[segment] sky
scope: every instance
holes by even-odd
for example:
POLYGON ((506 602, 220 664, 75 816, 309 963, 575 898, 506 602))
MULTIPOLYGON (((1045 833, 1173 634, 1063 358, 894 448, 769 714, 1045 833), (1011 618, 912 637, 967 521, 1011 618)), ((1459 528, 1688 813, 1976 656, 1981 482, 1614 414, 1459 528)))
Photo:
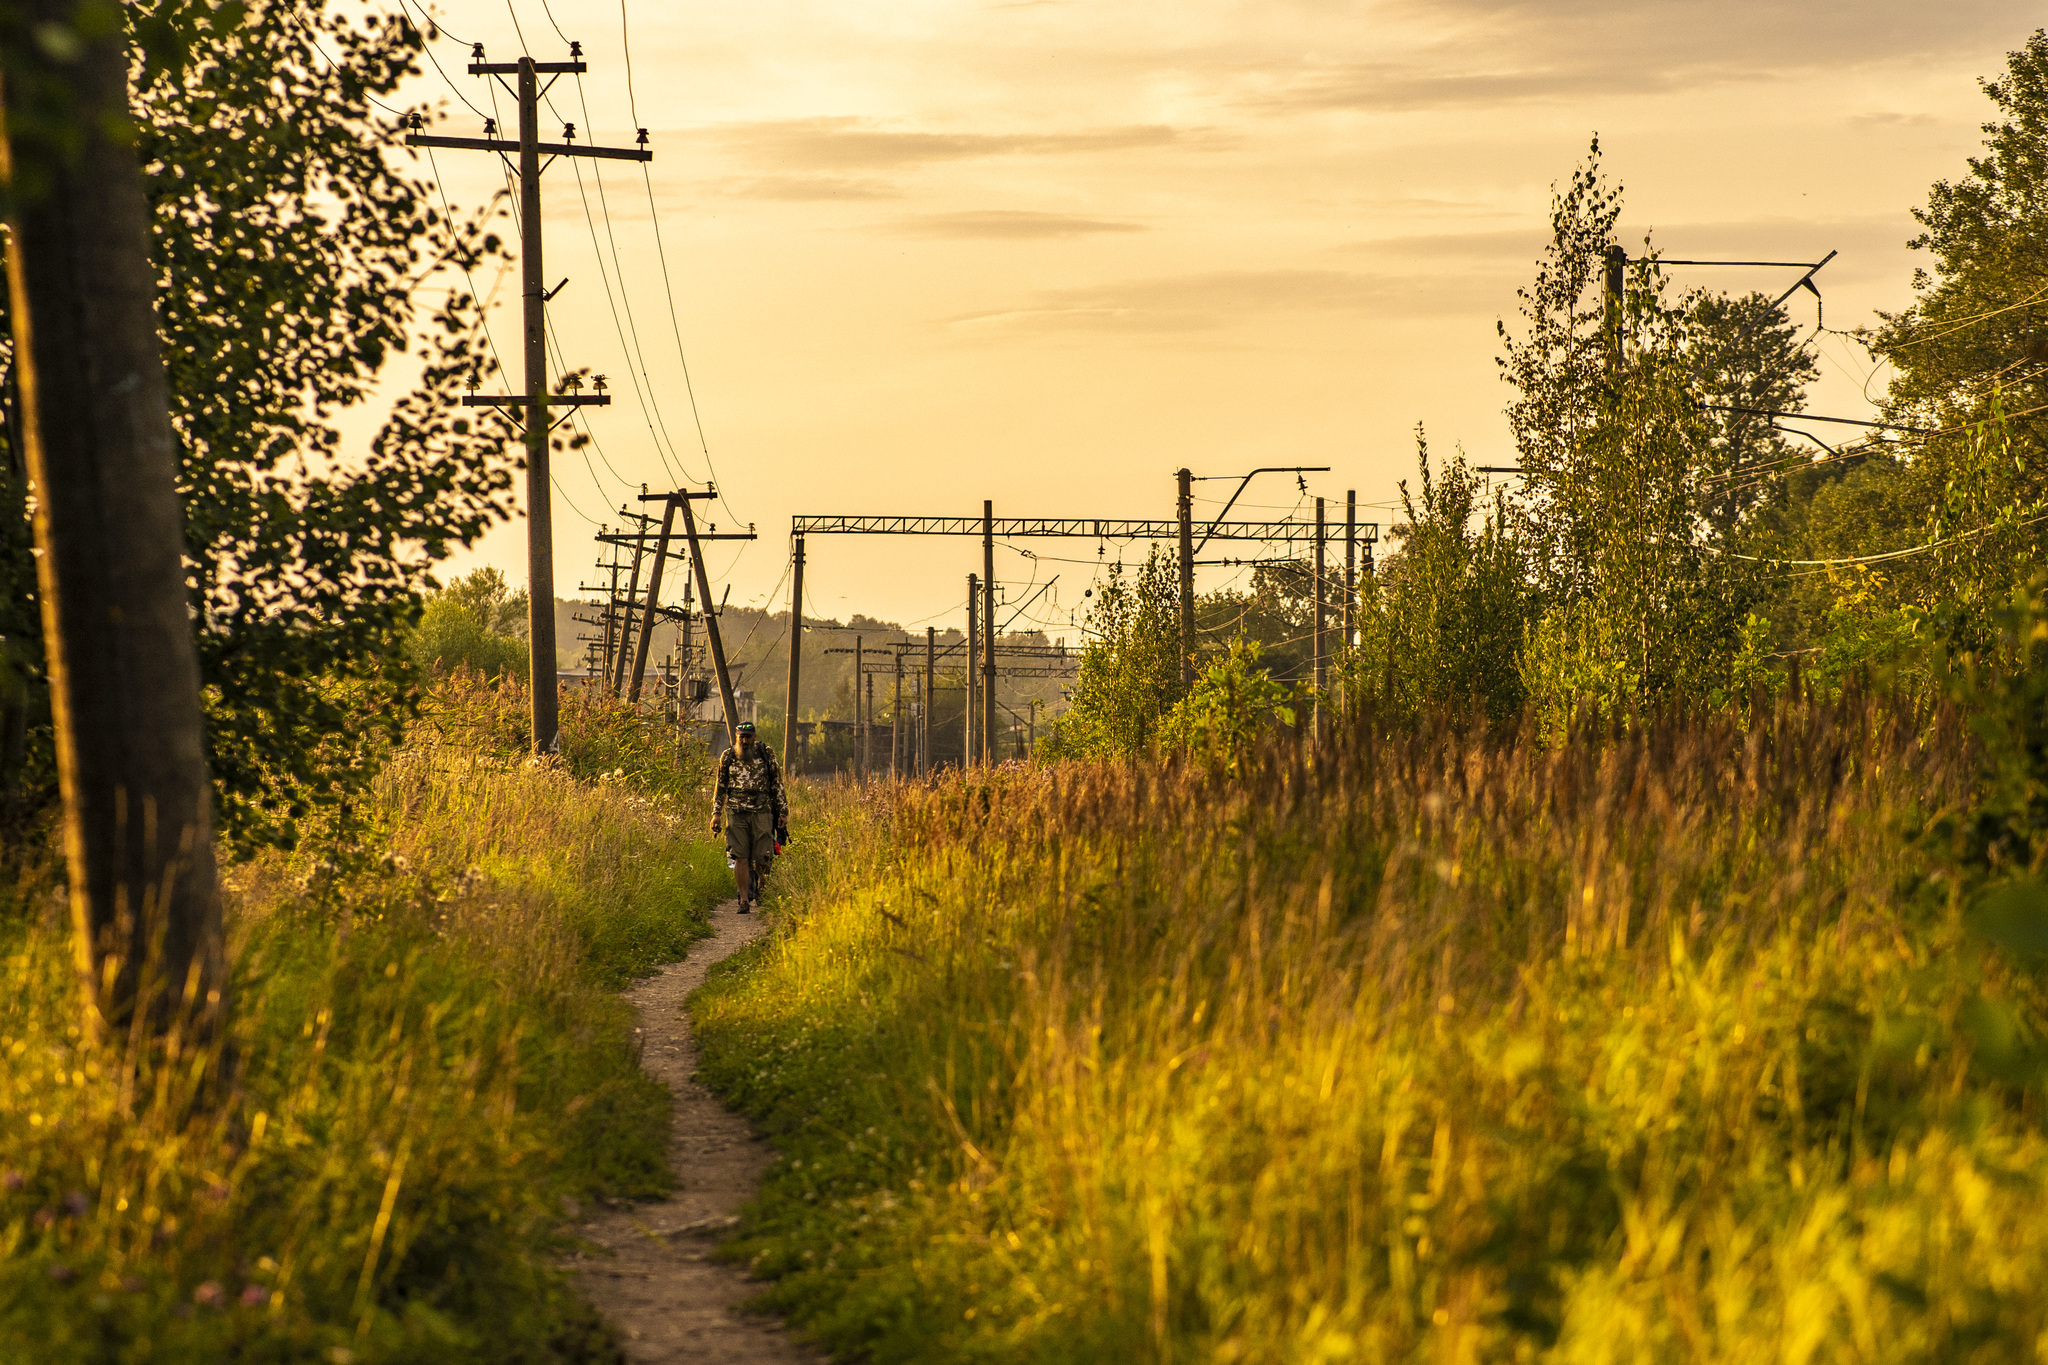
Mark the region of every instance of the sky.
MULTIPOLYGON (((577 40, 591 69, 551 88, 542 131, 619 147, 649 129, 651 164, 558 160, 543 177, 545 274, 568 284, 548 307, 563 362, 607 375, 615 404, 585 412, 595 448, 557 458, 554 507, 557 592, 596 582, 593 536, 639 488, 715 479, 722 498, 703 519, 759 533, 706 559, 733 601, 786 608, 792 514, 975 515, 1168 519, 1179 466, 1195 472, 1198 517, 1254 466, 1320 465, 1307 490, 1388 523, 1422 423, 1434 451, 1511 465, 1497 334, 1547 239, 1551 195, 1599 136, 1607 175, 1626 189, 1621 238, 1679 257, 1809 261, 1840 252, 1820 275, 1825 317, 1803 293, 1791 307, 1821 360, 1811 411, 1864 416, 1886 380, 1845 332, 1911 300, 1913 210, 1935 180, 1963 175, 1992 109, 1978 87, 2040 20, 2010 0, 1656 0, 1650 3, 1466 0, 1037 0, 578 5, 572 0, 452 0, 430 66, 406 93, 446 115, 433 131, 464 137, 515 117, 507 92, 462 71, 475 41, 491 60, 560 60, 577 40)), ((980 544, 966 538, 810 537, 806 614, 958 625, 980 544)), ((1005 601, 1057 634, 1107 561, 1145 548, 1048 538, 998 547, 1005 601)), ((483 205, 506 182, 493 155, 443 150, 417 164, 458 207, 483 205)), ((514 521, 448 562, 443 577, 489 562, 525 583, 525 524, 514 521)), ((475 279, 500 354, 517 361, 517 271, 475 279)), ((1313 514, 1292 475, 1261 475, 1239 503, 1246 516, 1313 514)), ((1686 269, 1681 284, 1778 293, 1798 271, 1686 269)), ((1248 569, 1203 568, 1200 590, 1243 581, 1248 569)))

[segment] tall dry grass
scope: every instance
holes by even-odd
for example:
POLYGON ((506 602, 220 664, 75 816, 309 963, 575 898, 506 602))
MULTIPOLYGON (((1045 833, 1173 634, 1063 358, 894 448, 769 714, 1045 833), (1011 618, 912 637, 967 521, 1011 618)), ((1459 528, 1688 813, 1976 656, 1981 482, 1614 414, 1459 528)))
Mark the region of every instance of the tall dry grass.
POLYGON ((1186 760, 1054 766, 877 793, 840 811, 791 871, 778 935, 697 998, 708 1077, 768 1123, 785 1151, 741 1244, 783 1305, 833 1345, 883 1361, 2031 1360, 2048 1334, 2048 1158, 2035 1097, 1978 1073, 1956 1018, 1981 991, 2008 997, 2035 1026, 2044 1018, 2039 984, 1981 953, 1963 930, 1939 856, 1912 832, 1965 798, 1974 776, 1961 723, 1853 695, 1836 704, 1778 704, 1747 719, 1675 717, 1545 748, 1529 732, 1439 725, 1387 737, 1365 723, 1318 751, 1275 741, 1238 770, 1186 760))
POLYGON ((613 991, 626 978, 680 955, 722 890, 724 867, 715 847, 689 838, 701 815, 646 792, 433 744, 394 756, 368 795, 369 836, 346 849, 259 859, 232 872, 228 888, 236 970, 230 1072, 218 1052, 169 1039, 85 1040, 77 1029, 67 946, 43 887, 0 921, 0 1361, 557 1362, 615 1360, 616 1345, 551 1268, 557 1227, 576 1200, 665 1190, 668 1095, 640 1072, 631 1012, 613 991))

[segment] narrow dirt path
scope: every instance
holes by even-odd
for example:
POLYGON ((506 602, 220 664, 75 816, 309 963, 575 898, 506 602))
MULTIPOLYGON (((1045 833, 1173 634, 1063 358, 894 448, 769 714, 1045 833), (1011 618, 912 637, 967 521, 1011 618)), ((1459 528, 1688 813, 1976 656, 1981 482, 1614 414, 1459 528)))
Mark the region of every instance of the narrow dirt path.
POLYGON ((617 1329, 628 1359, 637 1363, 690 1362, 694 1365, 815 1365, 826 1357, 790 1340, 777 1322, 737 1310, 761 1286, 738 1269, 708 1260, 718 1236, 735 1221, 738 1209, 754 1193, 772 1154, 743 1117, 730 1111, 694 1080, 698 1054, 684 1008, 685 998, 704 980, 709 967, 760 935, 765 928, 759 915, 740 916, 730 900, 712 913, 713 936, 694 946, 685 960, 634 986, 628 994, 640 1013, 644 1070, 670 1087, 675 1105, 670 1159, 678 1189, 667 1201, 606 1209, 572 1231, 597 1250, 579 1253, 568 1265, 586 1297, 617 1329))

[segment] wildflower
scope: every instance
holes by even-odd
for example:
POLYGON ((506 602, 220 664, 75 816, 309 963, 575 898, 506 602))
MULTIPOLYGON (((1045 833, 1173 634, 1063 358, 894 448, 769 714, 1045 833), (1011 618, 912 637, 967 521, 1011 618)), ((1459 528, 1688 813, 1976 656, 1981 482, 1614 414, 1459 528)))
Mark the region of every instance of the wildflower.
POLYGON ((196 1287, 192 1296, 195 1302, 206 1307, 218 1307, 223 1303, 226 1297, 222 1287, 217 1281, 208 1280, 196 1287))
POLYGON ((63 1200, 63 1207, 70 1216, 77 1217, 82 1217, 88 1212, 90 1206, 87 1197, 83 1192, 75 1190, 66 1194, 63 1200))
POLYGON ((265 1287, 255 1284, 249 1284, 244 1288, 239 1297, 242 1305, 251 1307, 260 1306, 268 1302, 270 1297, 270 1291, 265 1287))
POLYGON ((138 1293, 146 1288, 146 1281, 136 1276, 131 1275, 122 1277, 118 1286, 126 1293, 138 1293))
POLYGON ((27 1178, 19 1171, 10 1169, 0 1174, 0 1186, 10 1192, 20 1191, 25 1185, 27 1178))
POLYGON ((77 1273, 74 1269, 63 1263, 54 1263, 48 1269, 48 1277, 56 1283, 63 1284, 68 1283, 75 1278, 77 1273))

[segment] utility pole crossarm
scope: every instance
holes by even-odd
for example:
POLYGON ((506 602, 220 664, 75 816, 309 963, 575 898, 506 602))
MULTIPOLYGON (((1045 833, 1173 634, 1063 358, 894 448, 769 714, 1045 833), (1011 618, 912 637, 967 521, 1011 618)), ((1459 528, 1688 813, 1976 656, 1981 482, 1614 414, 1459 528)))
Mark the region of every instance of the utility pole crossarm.
MULTIPOLYGON (((526 407, 531 401, 526 395, 486 395, 468 394, 461 399, 461 405, 467 407, 526 407)), ((546 407, 593 406, 609 406, 612 400, 609 394, 579 395, 566 395, 556 394, 545 398, 546 407)))
MULTIPOLYGON (((529 60, 530 68, 538 74, 585 74, 589 68, 580 60, 553 62, 533 61, 529 60)), ((489 75, 518 74, 522 68, 522 62, 492 63, 474 60, 466 67, 469 75, 489 75)), ((580 44, 572 44, 572 52, 580 52, 580 44)), ((481 54, 480 44, 476 50, 481 54)))
MULTIPOLYGON (((404 140, 405 145, 435 148, 490 151, 508 155, 517 155, 521 150, 519 142, 505 139, 449 137, 421 134, 408 134, 404 140)), ((647 162, 653 158, 649 148, 613 148, 564 143, 536 143, 536 152, 546 156, 574 156, 647 162)), ((548 64, 536 64, 539 69, 545 71, 548 64)))
MULTIPOLYGON (((650 533, 627 534, 623 533, 603 533, 593 539, 606 543, 629 546, 658 539, 658 534, 650 533)), ((752 541, 760 538, 756 532, 708 532, 700 531, 697 537, 699 541, 752 541)))

